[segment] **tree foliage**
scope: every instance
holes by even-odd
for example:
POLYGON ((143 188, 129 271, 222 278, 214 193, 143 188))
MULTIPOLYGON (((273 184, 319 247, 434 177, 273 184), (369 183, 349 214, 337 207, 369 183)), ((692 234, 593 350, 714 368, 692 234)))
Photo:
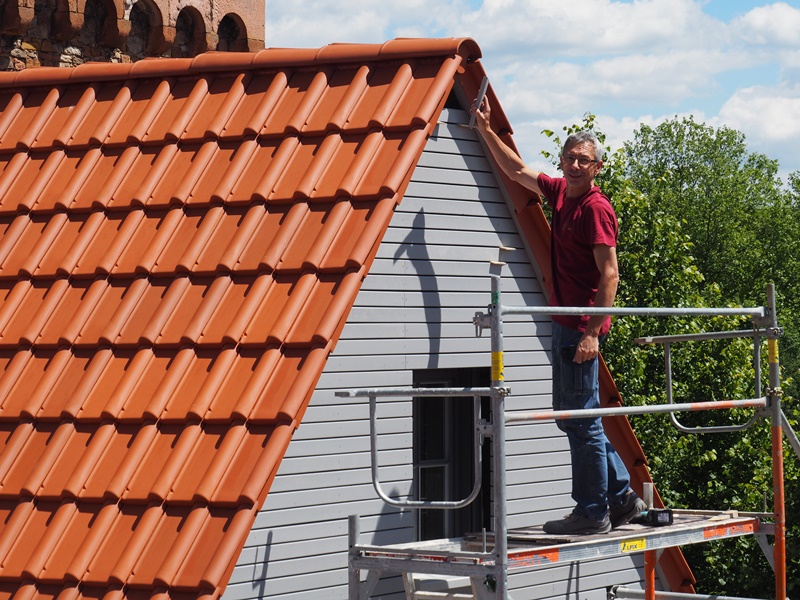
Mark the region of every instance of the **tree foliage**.
MULTIPOLYGON (((800 288, 800 257, 793 247, 800 233, 800 173, 791 175, 788 188, 783 188, 777 176, 778 164, 762 155, 748 152, 743 134, 727 128, 714 129, 689 119, 674 119, 654 128, 642 126, 621 150, 609 151, 598 182, 615 207, 620 224, 618 252, 621 279, 616 304, 624 306, 759 306, 765 304, 765 285, 773 281, 779 292, 778 316, 788 335, 781 342, 781 359, 784 363, 784 409, 794 425, 798 420, 794 376, 800 364, 800 288)), ((756 511, 772 506, 772 480, 769 421, 759 418, 754 426, 739 433, 687 434, 672 426, 668 415, 630 417, 647 455, 651 474, 666 505, 675 508, 756 511)), ((637 345, 633 341, 644 336, 751 328, 747 318, 686 316, 654 319, 627 317, 616 319, 603 352, 626 405, 665 403, 666 387, 663 346, 637 345)), ((752 341, 748 339, 671 344, 674 402, 689 402, 755 397, 756 388, 752 341)), ((701 593, 759 597, 774 593, 774 575, 752 537, 683 548, 698 581, 697 588, 701 593)), ((800 525, 792 516, 800 506, 800 460, 786 450, 786 490, 789 539, 800 537, 800 525)), ((687 427, 742 424, 750 420, 751 410, 677 414, 680 423, 687 427)), ((787 566, 789 590, 800 583, 800 555, 790 550, 787 566)), ((606 137, 598 130, 595 117, 587 114, 583 123, 563 128, 567 135, 579 129, 593 129, 603 144, 606 137)), ((560 148, 562 139, 552 131, 544 132, 560 148)), ((557 153, 544 152, 545 157, 556 163, 557 153)), ((762 380, 767 370, 762 357, 762 380)))
MULTIPOLYGON (((792 175, 794 194, 786 192, 778 177, 778 163, 762 154, 748 152, 743 133, 724 127, 716 129, 687 118, 667 121, 654 128, 642 126, 624 146, 625 175, 632 185, 665 210, 682 217, 684 229, 692 240, 698 268, 707 280, 718 284, 726 300, 740 305, 760 305, 764 303, 764 291, 767 283, 774 283, 778 292, 778 313, 783 322, 796 324, 800 318, 800 256, 795 247, 800 231, 800 207, 798 203, 798 174, 792 175)), ((781 344, 785 347, 784 367, 789 377, 794 379, 800 364, 800 334, 797 327, 787 328, 787 335, 781 344)))

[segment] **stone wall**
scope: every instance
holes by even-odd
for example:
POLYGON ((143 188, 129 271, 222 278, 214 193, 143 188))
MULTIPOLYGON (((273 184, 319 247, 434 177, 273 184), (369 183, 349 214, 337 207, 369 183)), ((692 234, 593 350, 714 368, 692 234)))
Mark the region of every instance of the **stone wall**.
POLYGON ((0 0, 0 70, 15 71, 38 66, 74 67, 87 62, 131 62, 153 56, 190 57, 209 50, 230 51, 256 51, 264 48, 264 0, 94 0, 0 0))

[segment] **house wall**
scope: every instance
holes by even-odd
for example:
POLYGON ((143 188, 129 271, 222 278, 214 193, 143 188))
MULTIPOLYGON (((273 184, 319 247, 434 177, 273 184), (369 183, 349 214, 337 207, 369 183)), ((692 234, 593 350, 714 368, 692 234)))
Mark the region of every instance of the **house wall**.
MULTIPOLYGON (((490 366, 489 335, 477 339, 471 317, 490 303, 490 261, 502 260, 503 303, 541 305, 546 302, 513 219, 474 131, 462 126, 468 118, 464 111, 446 110, 418 165, 405 197, 398 208, 301 425, 297 431, 235 569, 225 599, 270 598, 319 600, 347 598, 347 516, 361 515, 361 543, 385 544, 414 541, 413 516, 380 502, 371 484, 367 401, 335 397, 334 391, 360 387, 411 386, 414 369, 490 366)), ((553 423, 511 426, 507 430, 508 527, 531 526, 563 515, 571 509, 569 456, 566 440, 553 423)), ((550 327, 548 318, 511 317, 505 328, 505 377, 512 394, 506 401, 507 410, 537 410, 550 406, 550 327)), ((554 598, 605 599, 608 585, 639 584, 638 557, 624 557, 534 570, 513 575, 510 584, 515 599, 554 598)), ((410 494, 412 475, 412 403, 406 399, 379 401, 380 475, 384 488, 393 496, 410 494)), ((403 599, 400 581, 397 577, 381 582, 376 598, 403 599)))

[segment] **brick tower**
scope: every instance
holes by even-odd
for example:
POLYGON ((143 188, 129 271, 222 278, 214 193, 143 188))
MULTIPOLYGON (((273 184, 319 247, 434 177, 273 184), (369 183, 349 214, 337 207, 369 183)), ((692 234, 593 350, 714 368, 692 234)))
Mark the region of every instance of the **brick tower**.
POLYGON ((0 70, 17 71, 34 66, 53 66, 72 67, 90 61, 115 62, 133 62, 146 57, 191 57, 209 50, 241 52, 256 51, 264 48, 265 1, 259 0, 0 0, 0 70))

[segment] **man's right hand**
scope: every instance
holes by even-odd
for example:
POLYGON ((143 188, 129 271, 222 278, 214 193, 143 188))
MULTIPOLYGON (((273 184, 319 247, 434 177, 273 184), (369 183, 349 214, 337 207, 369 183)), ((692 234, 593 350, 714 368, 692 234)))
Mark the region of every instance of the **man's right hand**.
POLYGON ((470 107, 470 113, 476 116, 476 128, 486 142, 488 147, 498 166, 508 177, 534 193, 542 195, 537 180, 539 172, 533 169, 528 168, 519 156, 510 147, 506 145, 490 127, 491 108, 488 100, 485 96, 481 107, 470 107))
POLYGON ((476 126, 480 129, 484 131, 489 129, 491 109, 489 103, 488 98, 484 97, 483 101, 480 107, 476 107, 473 105, 470 110, 470 113, 476 117, 476 126))

